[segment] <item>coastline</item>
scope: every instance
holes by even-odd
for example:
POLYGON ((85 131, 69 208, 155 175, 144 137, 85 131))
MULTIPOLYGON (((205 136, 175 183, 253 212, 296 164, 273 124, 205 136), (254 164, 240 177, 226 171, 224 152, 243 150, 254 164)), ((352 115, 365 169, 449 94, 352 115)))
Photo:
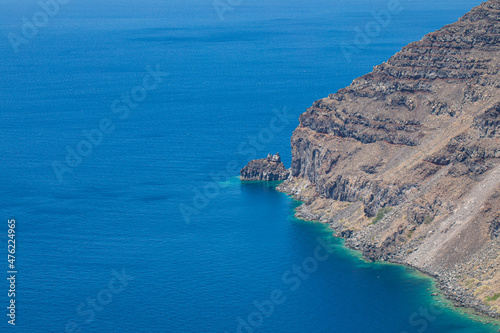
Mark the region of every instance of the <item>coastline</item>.
MULTIPOLYGON (((469 292, 463 288, 455 284, 450 276, 445 274, 437 274, 410 264, 410 263, 395 259, 383 260, 372 260, 366 257, 363 253, 363 249, 353 245, 356 243, 349 242, 353 233, 347 232, 344 226, 334 222, 322 222, 320 218, 309 218, 300 213, 300 208, 306 201, 301 200, 302 198, 298 198, 291 192, 284 191, 284 182, 279 182, 274 189, 287 195, 300 204, 295 209, 295 218, 308 222, 324 224, 332 231, 332 236, 344 240, 343 245, 345 248, 359 253, 363 260, 373 263, 385 263, 403 266, 408 268, 432 280, 436 290, 439 294, 438 296, 449 302, 449 307, 457 311, 463 311, 464 315, 473 316, 475 320, 486 321, 500 326, 500 314, 496 312, 480 301, 469 292)), ((324 212, 314 212, 316 214, 325 216, 324 212)))
POLYGON ((468 308, 490 318, 500 318, 500 147, 500 101, 498 93, 500 86, 500 71, 497 62, 500 49, 500 0, 489 0, 474 8, 458 20, 424 36, 421 40, 409 44, 385 62, 373 68, 372 72, 355 79, 349 86, 318 100, 299 117, 299 125, 291 136, 292 160, 288 175, 281 166, 267 163, 264 159, 251 161, 240 173, 246 180, 285 180, 276 188, 303 203, 296 210, 296 218, 328 224, 345 243, 346 247, 360 252, 367 260, 389 262, 414 268, 435 279, 442 294, 459 308, 468 308), (484 31, 493 31, 491 38, 484 38, 484 31))
POLYGON ((448 283, 442 276, 436 275, 404 262, 395 260, 371 260, 363 255, 363 251, 354 247, 349 245, 348 238, 341 236, 339 230, 343 230, 340 226, 333 223, 320 222, 320 219, 306 219, 301 214, 297 214, 305 201, 299 199, 295 196, 282 190, 282 186, 287 184, 285 181, 247 181, 239 178, 240 184, 254 184, 260 186, 264 186, 283 194, 291 200, 292 204, 290 208, 290 217, 296 220, 323 226, 329 235, 339 240, 338 246, 343 250, 338 255, 347 257, 351 259, 360 261, 360 267, 374 266, 394 266, 406 269, 404 271, 410 279, 423 280, 429 283, 425 297, 425 301, 421 304, 425 307, 428 301, 439 309, 451 315, 456 315, 460 317, 467 318, 481 324, 494 326, 495 332, 500 326, 500 316, 484 306, 477 306, 477 300, 471 295, 466 292, 462 292, 448 283))

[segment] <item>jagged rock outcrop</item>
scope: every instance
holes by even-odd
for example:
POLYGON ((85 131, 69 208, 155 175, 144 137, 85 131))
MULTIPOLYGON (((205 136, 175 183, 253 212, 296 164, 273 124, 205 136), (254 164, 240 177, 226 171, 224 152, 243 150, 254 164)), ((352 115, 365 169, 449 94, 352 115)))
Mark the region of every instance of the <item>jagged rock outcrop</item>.
POLYGON ((278 152, 277 154, 273 156, 270 153, 267 158, 263 159, 259 159, 251 161, 241 170, 240 175, 242 180, 251 181, 279 181, 284 180, 288 178, 290 173, 285 167, 278 152))
POLYGON ((314 103, 300 118, 300 124, 291 138, 292 152, 291 176, 278 188, 305 202, 296 212, 299 217, 331 224, 339 236, 346 238, 346 245, 363 252, 366 257, 375 260, 387 260, 413 266, 437 278, 446 294, 461 305, 472 307, 493 317, 500 309, 500 153, 500 0, 490 0, 475 8, 456 22, 425 36, 422 40, 410 44, 370 73, 354 80, 350 86, 314 103))

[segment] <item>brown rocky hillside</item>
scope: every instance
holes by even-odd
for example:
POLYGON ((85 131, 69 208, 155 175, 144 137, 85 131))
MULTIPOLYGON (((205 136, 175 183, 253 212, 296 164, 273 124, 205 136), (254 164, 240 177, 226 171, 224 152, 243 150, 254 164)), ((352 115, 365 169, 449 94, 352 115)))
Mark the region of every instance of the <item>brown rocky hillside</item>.
POLYGON ((290 178, 279 188, 306 202, 296 212, 300 217, 332 224, 339 235, 347 239, 347 246, 360 250, 370 259, 391 261, 411 265, 436 277, 447 295, 462 305, 472 307, 491 315, 500 310, 500 50, 500 0, 490 0, 475 8, 458 21, 426 36, 421 40, 410 44, 383 64, 376 66, 372 72, 354 80, 350 86, 314 103, 300 118, 300 123, 291 140, 293 157, 290 178))

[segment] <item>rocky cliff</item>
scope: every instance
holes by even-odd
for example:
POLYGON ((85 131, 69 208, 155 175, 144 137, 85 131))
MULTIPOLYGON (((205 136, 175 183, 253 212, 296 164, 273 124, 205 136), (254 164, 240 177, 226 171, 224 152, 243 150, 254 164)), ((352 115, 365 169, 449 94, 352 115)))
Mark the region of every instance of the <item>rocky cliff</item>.
POLYGON ((500 0, 490 0, 475 8, 458 21, 426 36, 421 40, 410 44, 370 73, 354 80, 350 86, 314 103, 300 118, 300 124, 293 134, 291 141, 293 158, 290 177, 278 188, 305 202, 296 212, 299 217, 331 224, 339 236, 346 238, 346 245, 363 252, 366 257, 375 260, 385 260, 413 266, 437 278, 447 296, 464 306, 472 307, 490 315, 496 315, 500 308, 500 67, 500 0))
POLYGON ((250 161, 248 165, 243 168, 240 173, 240 179, 248 181, 281 181, 286 179, 290 176, 290 171, 286 169, 280 157, 278 152, 278 154, 274 155, 269 154, 267 158, 250 161))

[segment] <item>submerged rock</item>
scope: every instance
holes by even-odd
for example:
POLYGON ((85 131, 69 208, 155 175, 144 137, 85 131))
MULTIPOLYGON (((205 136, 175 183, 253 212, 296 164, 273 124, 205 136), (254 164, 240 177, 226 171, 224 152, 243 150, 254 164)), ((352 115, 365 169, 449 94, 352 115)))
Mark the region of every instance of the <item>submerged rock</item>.
POLYGON ((273 156, 270 153, 267 158, 254 160, 250 161, 247 166, 242 169, 240 173, 242 180, 253 181, 276 181, 285 180, 289 178, 290 171, 286 169, 280 157, 279 153, 273 156))

